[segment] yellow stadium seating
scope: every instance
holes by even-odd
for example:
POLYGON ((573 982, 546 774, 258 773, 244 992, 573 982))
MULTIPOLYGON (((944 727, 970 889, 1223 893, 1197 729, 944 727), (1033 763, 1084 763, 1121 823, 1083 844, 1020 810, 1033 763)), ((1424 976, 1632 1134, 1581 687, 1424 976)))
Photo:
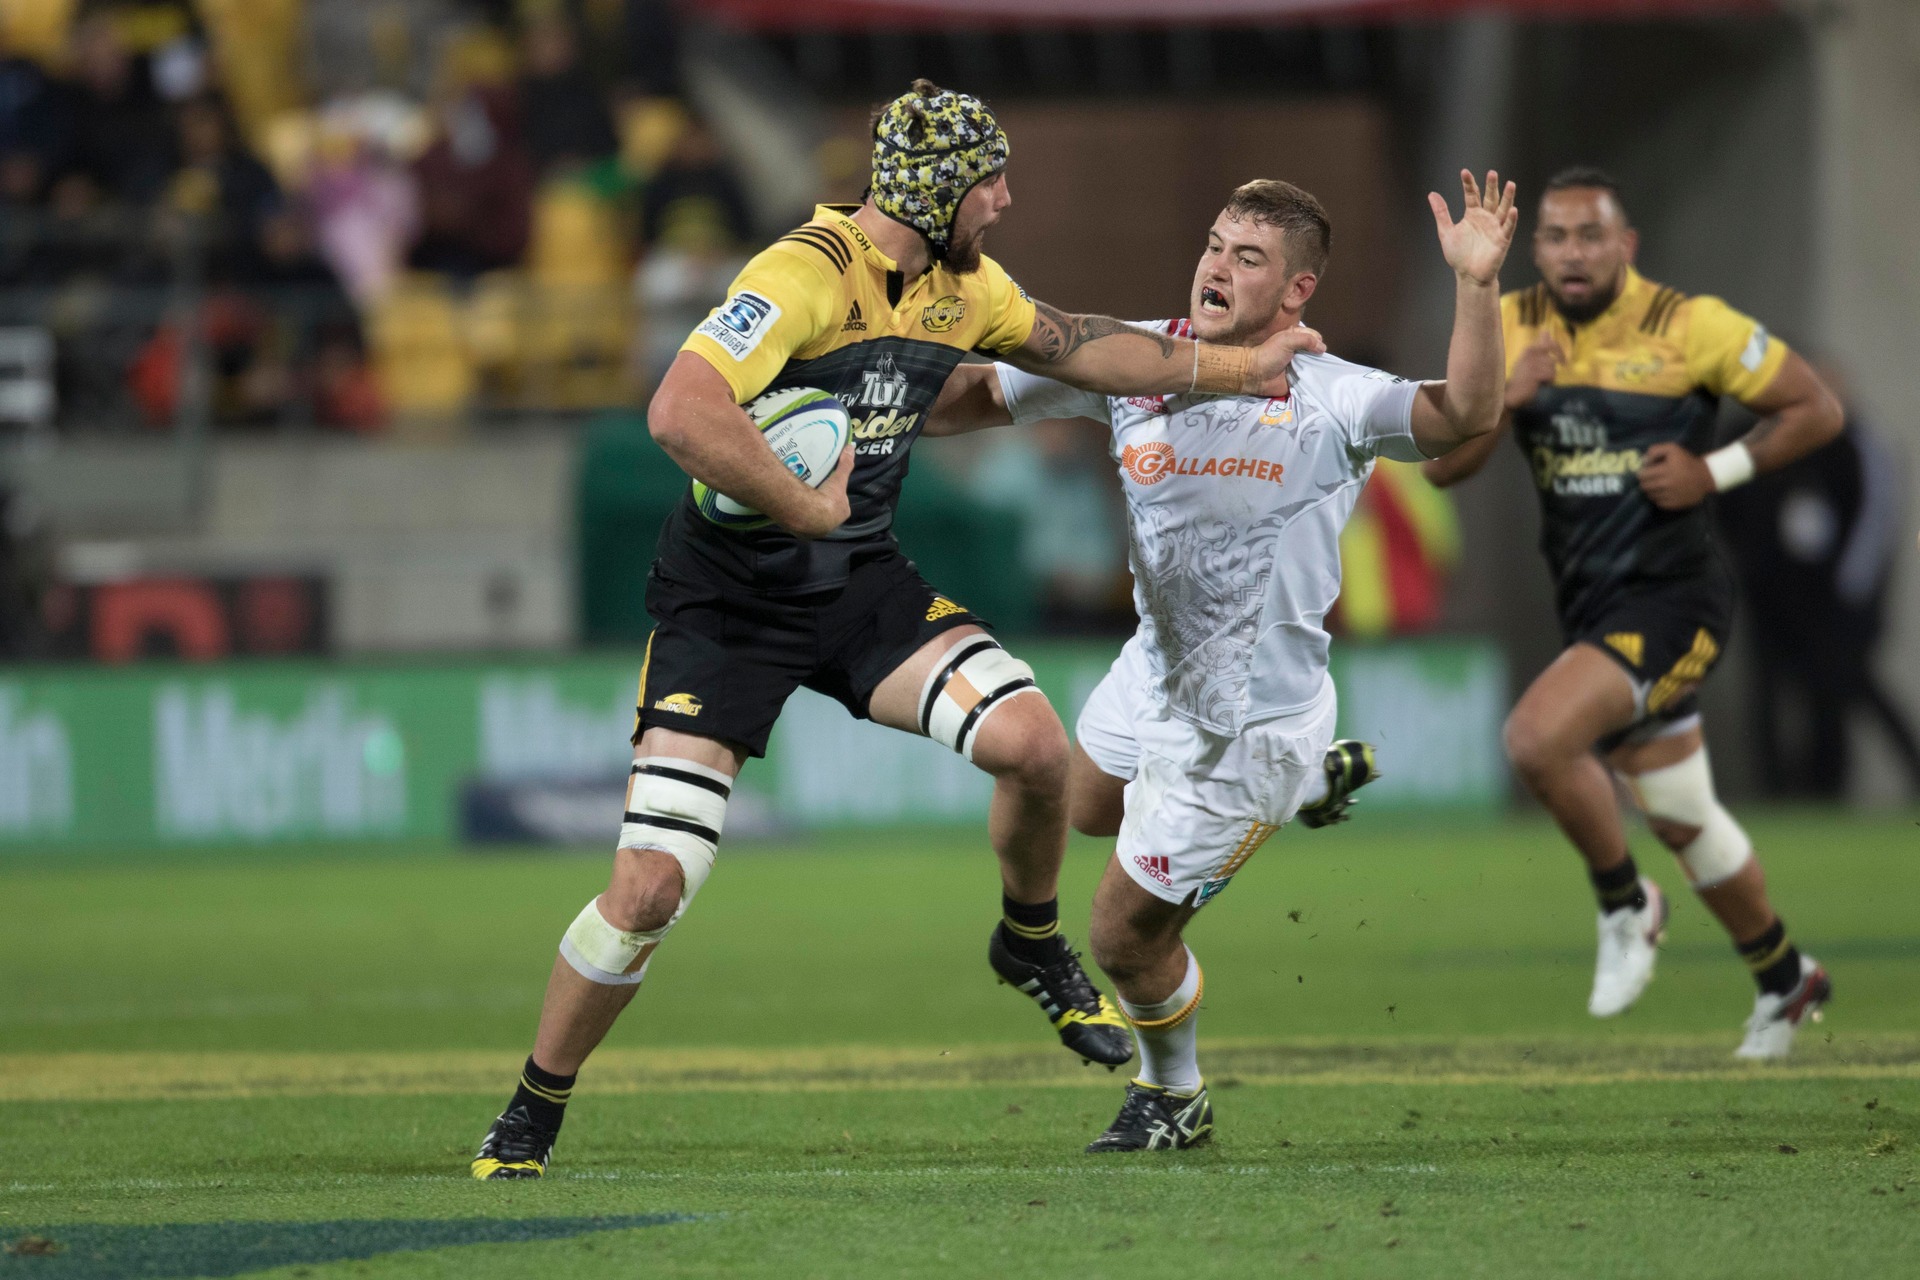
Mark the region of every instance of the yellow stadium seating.
POLYGON ((367 328, 382 392, 398 426, 408 419, 449 419, 463 412, 471 402, 477 386, 476 372, 463 335, 460 311, 445 279, 416 272, 403 278, 372 309, 367 328))

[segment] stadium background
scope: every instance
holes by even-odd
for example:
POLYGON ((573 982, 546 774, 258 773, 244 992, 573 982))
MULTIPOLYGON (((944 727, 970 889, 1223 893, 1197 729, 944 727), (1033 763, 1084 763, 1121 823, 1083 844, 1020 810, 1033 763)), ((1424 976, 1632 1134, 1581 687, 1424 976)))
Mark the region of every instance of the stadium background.
MULTIPOLYGON (((1285 176, 1322 196, 1336 223, 1335 262, 1312 316, 1337 352, 1415 377, 1440 372, 1451 306, 1422 196, 1467 163, 1517 179, 1527 212, 1545 176, 1570 162, 1601 164, 1622 180, 1650 277, 1731 300, 1835 372, 1865 442, 1838 487, 1748 517, 1786 542, 1857 535, 1861 581, 1809 588, 1837 658, 1759 667, 1753 611, 1705 698, 1722 785, 1787 852, 1772 874, 1799 894, 1842 885, 1852 906, 1807 907, 1853 965, 1859 1067, 1910 1083, 1913 928, 1901 920, 1919 780, 1867 707, 1869 664, 1894 711, 1920 703, 1920 582, 1909 493, 1920 476, 1920 367, 1906 351, 1920 292, 1910 201, 1920 186, 1920 17, 1906 0, 1405 0, 812 0, 3 0, 0 43, 0 911, 0 1099, 43 1099, 92 1125, 96 1102, 239 1090, 153 1053, 512 1050, 530 1029, 539 966, 610 846, 644 621, 638 593, 660 518, 686 481, 648 440, 639 409, 663 364, 751 250, 864 181, 866 109, 920 74, 986 96, 1014 139, 1013 207, 989 248, 1031 292, 1060 306, 1147 319, 1182 307, 1199 230, 1243 179, 1285 176), (321 940, 294 1001, 224 969, 222 937, 270 940, 292 931, 321 940), (78 979, 101 910, 148 958, 118 1002, 78 979), (505 930, 512 955, 447 991, 394 978, 415 962, 468 966, 461 930, 505 930), (1842 759, 1807 745, 1814 701, 1850 703, 1842 759), (75 1053, 113 1060, 96 1095, 65 1080, 75 1053), (440 909, 425 925, 393 919, 382 894, 440 909)), ((1486 476, 1445 496, 1384 464, 1348 537, 1337 659, 1345 729, 1381 742, 1389 774, 1335 845, 1355 867, 1272 865, 1215 944, 1256 973, 1208 1029, 1227 1036, 1586 1035, 1574 997, 1550 993, 1525 957, 1577 985, 1587 928, 1570 859, 1507 779, 1497 735, 1510 698, 1558 648, 1525 465, 1503 448, 1486 476), (1445 901, 1444 869, 1496 880, 1531 867, 1488 901, 1523 915, 1550 893, 1568 930, 1483 924, 1498 1015, 1447 1011, 1450 923, 1378 907, 1399 934, 1310 996, 1262 963, 1277 914, 1308 899, 1345 911, 1369 871, 1445 901), (1407 993, 1378 1026, 1354 1012, 1385 988, 1407 993)), ((1056 425, 920 446, 899 522, 902 543, 943 590, 996 620, 1069 717, 1130 627, 1118 501, 1099 433, 1056 425)), ((714 890, 839 905, 877 874, 893 909, 980 879, 985 780, 928 744, 864 727, 803 692, 729 818, 743 870, 714 890)), ((657 1015, 628 1045, 929 1044, 918 1024, 794 1013, 844 950, 781 966, 762 931, 791 919, 703 901, 657 1015), (756 1031, 704 1021, 715 998, 756 1031)), ((904 969, 987 1026, 965 1042, 1020 1042, 1012 1005, 956 975, 938 929, 905 941, 904 969)), ((83 1205, 125 1169, 81 1155, 9 1224, 121 1220, 83 1205)), ((1728 997, 1737 985, 1712 935, 1697 928, 1666 962, 1669 988, 1728 997)), ((1676 1004, 1640 1022, 1690 1071, 1729 1028, 1676 1004)), ((450 1127, 418 1169, 457 1156, 486 1081, 436 1079, 450 1127)), ((209 1190, 127 1219, 169 1224, 261 1215, 209 1190)), ((1067 891, 1084 896, 1103 851, 1079 842, 1067 891)), ((1645 1042, 1568 1052, 1633 1066, 1645 1042)), ((1534 278, 1522 243, 1502 276, 1509 289, 1534 278)), ((384 1217, 377 1178, 352 1193, 384 1217)))

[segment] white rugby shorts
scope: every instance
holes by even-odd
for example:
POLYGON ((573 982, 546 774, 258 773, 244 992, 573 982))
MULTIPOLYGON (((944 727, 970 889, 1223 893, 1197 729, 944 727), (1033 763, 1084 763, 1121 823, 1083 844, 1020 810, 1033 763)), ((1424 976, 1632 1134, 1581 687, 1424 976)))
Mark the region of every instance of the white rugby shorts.
POLYGON ((1115 778, 1131 781, 1136 774, 1139 748, 1135 735, 1135 718, 1150 702, 1146 689, 1150 678, 1143 646, 1137 632, 1129 640, 1083 706, 1076 723, 1075 737, 1099 770, 1115 778))
POLYGON ((1173 904, 1190 901, 1197 907, 1217 896, 1261 845, 1296 813, 1309 780, 1321 768, 1335 732, 1338 702, 1330 679, 1320 699, 1305 712, 1245 727, 1239 735, 1223 735, 1189 724, 1143 694, 1131 725, 1137 768, 1125 791, 1125 813, 1115 852, 1126 872, 1146 891, 1173 904))

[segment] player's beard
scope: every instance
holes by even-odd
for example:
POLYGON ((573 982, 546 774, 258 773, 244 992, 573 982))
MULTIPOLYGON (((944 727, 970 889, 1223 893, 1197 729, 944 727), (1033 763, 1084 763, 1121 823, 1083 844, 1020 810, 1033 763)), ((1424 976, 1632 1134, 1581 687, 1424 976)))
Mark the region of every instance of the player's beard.
POLYGON ((1624 278, 1624 272, 1606 289, 1593 291, 1585 302, 1577 304, 1570 303, 1557 292, 1550 291, 1555 310, 1571 325, 1580 325, 1588 323, 1604 313, 1619 296, 1624 278))
POLYGON ((948 271, 960 275, 970 274, 978 270, 982 264, 984 232, 975 232, 963 240, 956 238, 948 247, 942 259, 943 264, 948 271))

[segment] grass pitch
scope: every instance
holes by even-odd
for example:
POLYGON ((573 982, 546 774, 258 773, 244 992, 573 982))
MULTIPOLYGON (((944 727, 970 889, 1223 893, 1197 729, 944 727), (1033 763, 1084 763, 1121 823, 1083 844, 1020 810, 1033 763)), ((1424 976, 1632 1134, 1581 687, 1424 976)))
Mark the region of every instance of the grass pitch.
MULTIPOLYGON (((1920 829, 1910 817, 1774 816, 1751 822, 1790 931, 1835 973, 1837 1003, 1785 1068, 1741 1068, 1729 1058, 1752 993, 1740 964, 1662 853, 1640 857, 1676 896, 1675 926, 1654 987, 1626 1019, 1587 1019, 1592 913, 1577 862, 1544 824, 1368 825, 1282 834, 1199 919, 1191 936, 1211 979, 1200 1033, 1220 1126, 1213 1148, 1171 1156, 1085 1157, 1079 1150, 1114 1114, 1123 1078, 1078 1067, 1027 1004, 994 985, 983 958, 997 884, 978 834, 885 833, 781 847, 732 847, 607 1047, 584 1073, 549 1181, 478 1185, 463 1166, 527 1047, 555 937, 605 875, 600 859, 253 852, 187 862, 27 860, 0 868, 0 1238, 0 1277, 698 1275, 1809 1276, 1906 1273, 1920 1241, 1920 1025, 1916 1025, 1920 829)), ((1072 853, 1062 904, 1076 936, 1105 850, 1088 841, 1072 853)))

